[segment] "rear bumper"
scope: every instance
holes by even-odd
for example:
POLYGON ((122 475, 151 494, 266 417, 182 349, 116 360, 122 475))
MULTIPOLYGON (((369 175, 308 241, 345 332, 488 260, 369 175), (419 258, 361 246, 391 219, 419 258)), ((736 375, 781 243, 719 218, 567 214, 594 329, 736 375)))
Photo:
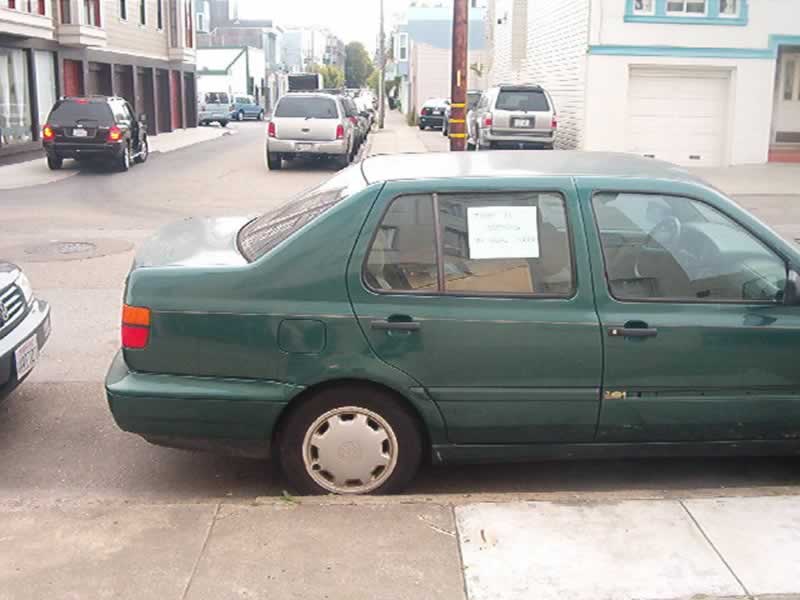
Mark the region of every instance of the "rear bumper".
POLYGON ((481 143, 486 145, 490 144, 500 147, 514 148, 525 147, 550 147, 554 144, 556 136, 555 132, 544 133, 536 135, 524 135, 512 133, 498 132, 481 130, 481 143))
POLYGON ((208 121, 231 120, 231 114, 227 111, 221 110, 219 111, 200 111, 198 114, 198 122, 208 121))
POLYGON ((444 120, 444 115, 438 115, 434 116, 430 115, 431 116, 419 116, 419 124, 423 126, 430 127, 442 127, 444 120))
POLYGON ((38 346, 41 351, 50 336, 50 307, 44 300, 34 300, 27 315, 14 329, 0 340, 0 400, 9 394, 26 376, 19 378, 17 373, 14 355, 17 348, 33 336, 37 337, 38 346))
POLYGON ((272 138, 268 138, 267 143, 267 152, 274 153, 304 155, 343 155, 348 153, 348 145, 346 140, 322 141, 287 140, 272 138))
POLYGON ((138 434, 159 445, 198 448, 215 445, 210 442, 216 440, 218 446, 230 446, 232 442, 269 442, 281 411, 303 387, 274 381, 223 379, 134 372, 130 370, 121 351, 115 357, 108 372, 105 384, 107 397, 114 420, 122 430, 138 434))
POLYGON ((59 158, 117 158, 121 156, 124 147, 123 143, 82 144, 63 142, 51 142, 44 144, 44 149, 48 157, 59 158))

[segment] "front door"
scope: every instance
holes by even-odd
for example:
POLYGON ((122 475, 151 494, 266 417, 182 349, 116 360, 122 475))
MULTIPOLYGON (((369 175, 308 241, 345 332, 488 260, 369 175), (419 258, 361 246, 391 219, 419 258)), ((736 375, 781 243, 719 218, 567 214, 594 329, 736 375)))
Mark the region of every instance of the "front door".
POLYGON ((782 52, 780 58, 778 68, 778 76, 774 131, 774 142, 778 144, 800 144, 800 52, 782 52))
POLYGON ((510 189, 488 189, 470 180, 449 184, 398 182, 386 185, 368 219, 349 266, 349 290, 360 325, 379 358, 412 376, 436 402, 446 420, 450 442, 459 443, 516 444, 523 443, 592 441, 596 430, 602 357, 599 327, 590 285, 588 258, 573 186, 567 177, 544 180, 520 180, 510 189))
MULTIPOLYGON (((595 284, 605 350, 604 393, 597 441, 614 442, 702 441, 769 439, 778 440, 800 436, 800 371, 797 352, 800 347, 800 307, 783 304, 788 263, 756 235, 712 204, 664 189, 662 193, 604 191, 586 192, 587 218, 596 220, 590 234, 598 256, 595 284)), ((747 218, 729 207, 741 221, 747 218)))

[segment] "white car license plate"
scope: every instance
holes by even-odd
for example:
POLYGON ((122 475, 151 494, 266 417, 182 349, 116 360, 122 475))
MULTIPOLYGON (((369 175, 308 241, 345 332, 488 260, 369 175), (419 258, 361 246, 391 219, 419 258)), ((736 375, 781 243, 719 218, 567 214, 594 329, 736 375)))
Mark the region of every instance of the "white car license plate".
POLYGON ((440 110, 434 110, 433 113, 435 115, 441 115, 442 113, 442 111, 440 110))
POLYGON ((39 358, 39 351, 36 333, 15 350, 15 359, 17 374, 19 380, 32 370, 39 358))
POLYGON ((311 151, 313 148, 313 144, 307 143, 297 143, 296 146, 296 151, 300 152, 307 151, 311 151))
POLYGON ((521 128, 527 128, 531 127, 531 120, 529 119, 516 119, 514 122, 514 127, 521 128))
POLYGON ((76 128, 72 130, 72 136, 75 137, 88 137, 88 132, 84 129, 76 128))

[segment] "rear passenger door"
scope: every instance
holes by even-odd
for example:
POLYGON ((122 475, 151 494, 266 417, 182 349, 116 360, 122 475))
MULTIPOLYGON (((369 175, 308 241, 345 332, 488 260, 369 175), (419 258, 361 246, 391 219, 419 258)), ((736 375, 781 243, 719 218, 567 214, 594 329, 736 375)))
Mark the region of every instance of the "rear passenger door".
POLYGON ((348 282, 355 313, 373 350, 381 359, 415 378, 440 407, 447 424, 450 441, 457 443, 514 444, 591 441, 595 435, 602 361, 598 319, 594 307, 582 224, 571 182, 567 177, 518 181, 501 187, 476 185, 474 180, 458 184, 403 182, 388 183, 369 215, 349 266, 348 282))

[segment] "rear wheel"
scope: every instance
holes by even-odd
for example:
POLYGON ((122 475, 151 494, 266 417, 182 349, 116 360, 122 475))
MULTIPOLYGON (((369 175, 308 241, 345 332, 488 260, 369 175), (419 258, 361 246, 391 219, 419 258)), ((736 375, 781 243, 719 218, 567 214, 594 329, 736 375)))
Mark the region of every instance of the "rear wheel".
POLYGON ((467 151, 474 151, 476 150, 476 146, 473 142, 468 140, 466 146, 467 151))
POLYGON ((425 126, 423 124, 419 124, 419 129, 421 130, 425 130, 425 126))
POLYGON ((47 156, 47 164, 50 170, 58 170, 62 169, 63 165, 63 159, 59 157, 53 156, 47 156))
POLYGON ((139 152, 134 161, 136 164, 140 164, 145 163, 149 155, 149 143, 147 139, 148 138, 144 138, 141 143, 139 152))
POLYGON ((417 471, 422 456, 422 442, 416 421, 408 409, 389 393, 365 386, 343 386, 322 391, 302 402, 288 416, 278 439, 278 450, 282 467, 293 488, 303 494, 385 494, 399 491, 409 483, 417 471))
POLYGON ((224 128, 225 127, 227 126, 228 122, 228 120, 223 120, 219 121, 220 126, 224 128))
POLYGON ((240 110, 237 114, 237 119, 238 121, 242 121, 245 119, 245 115, 244 111, 240 110))
POLYGON ((353 152, 349 150, 346 154, 338 156, 335 160, 335 164, 338 169, 343 169, 347 167, 351 163, 353 159, 353 152))
POLYGON ((117 160, 117 168, 120 172, 124 172, 128 171, 131 165, 131 155, 129 145, 126 143, 120 156, 117 160))
POLYGON ((282 167, 282 159, 280 155, 281 154, 269 152, 267 154, 267 165, 270 170, 280 170, 282 167))
POLYGON ((258 122, 259 121, 263 121, 264 119, 264 111, 260 111, 257 117, 258 122))

